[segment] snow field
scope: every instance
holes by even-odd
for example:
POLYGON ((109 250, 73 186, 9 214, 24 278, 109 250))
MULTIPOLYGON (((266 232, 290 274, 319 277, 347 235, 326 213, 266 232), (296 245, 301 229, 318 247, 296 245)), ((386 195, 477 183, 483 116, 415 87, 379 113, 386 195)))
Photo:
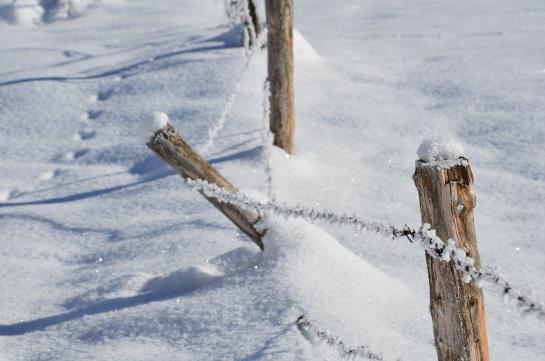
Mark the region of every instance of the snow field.
MULTIPOLYGON (((168 114, 174 126, 191 145, 199 146, 221 113, 246 59, 244 50, 236 46, 219 2, 133 1, 112 5, 104 2, 73 20, 23 28, 0 22, 0 124, 2 128, 0 189, 10 193, 0 205, 0 238, 5 290, 0 297, 0 358, 8 360, 50 359, 61 360, 161 359, 168 360, 289 360, 342 359, 336 349, 308 341, 294 324, 302 313, 350 345, 364 345, 384 354, 384 359, 435 360, 424 256, 408 244, 385 248, 383 236, 269 217, 266 252, 261 254, 231 225, 157 159, 138 141, 138 121, 158 109, 168 114), (42 173, 59 169, 54 177, 43 181, 42 173), (94 139, 81 136, 94 131, 94 139)), ((274 199, 336 210, 394 224, 419 224, 418 199, 411 178, 418 145, 428 134, 451 134, 462 141, 475 173, 478 201, 476 227, 483 264, 499 264, 506 279, 541 296, 545 249, 540 241, 545 185, 541 153, 543 100, 540 84, 543 68, 539 50, 545 10, 541 2, 504 0, 477 4, 464 1, 433 3, 426 1, 402 5, 395 1, 346 2, 296 1, 296 27, 320 57, 296 55, 297 156, 288 157, 273 147, 266 156, 263 148, 262 95, 266 64, 263 53, 257 54, 221 130, 216 136, 208 160, 241 190, 268 194, 266 160, 269 156, 274 199)), ((514 307, 485 292, 486 310, 492 357, 498 360, 541 360, 544 353, 542 322, 520 318, 514 307)))

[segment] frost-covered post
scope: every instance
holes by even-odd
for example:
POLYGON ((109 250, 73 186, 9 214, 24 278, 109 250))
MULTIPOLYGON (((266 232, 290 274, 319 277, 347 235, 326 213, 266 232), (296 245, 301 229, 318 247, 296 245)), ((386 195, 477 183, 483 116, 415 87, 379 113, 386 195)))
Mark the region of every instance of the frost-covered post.
MULTIPOLYGON (((421 145, 418 151, 420 160, 416 162, 416 170, 413 178, 419 194, 422 222, 430 224, 440 238, 446 241, 451 239, 475 260, 475 265, 479 270, 480 264, 473 219, 473 212, 476 202, 473 187, 473 175, 468 161, 464 156, 460 145, 454 141, 430 138, 421 145)), ((430 309, 434 327, 435 343, 439 361, 489 361, 487 333, 484 310, 484 300, 482 292, 473 281, 466 283, 461 273, 454 268, 453 260, 446 264, 426 253, 430 292, 430 309)))
POLYGON ((266 14, 268 29, 268 78, 270 85, 270 128, 274 135, 274 145, 284 149, 287 153, 292 154, 294 149, 293 140, 295 124, 293 72, 293 48, 292 44, 293 34, 293 0, 266 0, 266 14))
MULTIPOLYGON (((231 193, 235 193, 237 189, 214 168, 185 142, 168 121, 168 116, 164 113, 155 113, 151 122, 146 125, 143 130, 147 146, 159 156, 164 161, 177 171, 184 179, 203 180, 216 185, 231 193)), ((263 250, 263 244, 262 239, 263 233, 256 229, 255 225, 259 220, 259 214, 255 211, 250 211, 232 204, 220 202, 217 198, 205 195, 203 191, 199 192, 220 211, 244 233, 249 237, 263 250)))

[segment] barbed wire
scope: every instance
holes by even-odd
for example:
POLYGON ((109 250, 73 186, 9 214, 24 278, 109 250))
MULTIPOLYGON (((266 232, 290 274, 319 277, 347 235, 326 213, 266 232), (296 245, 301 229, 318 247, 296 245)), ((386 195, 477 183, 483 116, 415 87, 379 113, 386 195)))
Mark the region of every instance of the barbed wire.
POLYGON ((545 321, 545 312, 543 302, 513 287, 495 270, 488 268, 481 270, 477 269, 474 259, 468 255, 467 251, 457 246, 454 240, 450 239, 445 242, 438 237, 435 230, 428 224, 424 224, 417 230, 413 229, 408 226, 398 227, 382 222, 365 221, 355 215, 339 214, 329 210, 320 210, 300 205, 289 205, 272 200, 266 201, 260 201, 249 197, 239 192, 231 193, 224 189, 200 179, 196 180, 186 179, 187 183, 193 188, 202 192, 207 196, 216 198, 220 202, 232 204, 248 210, 254 210, 261 214, 271 212, 280 216, 305 219, 310 222, 321 221, 328 224, 335 224, 341 226, 352 226, 362 232, 369 231, 380 234, 390 239, 405 238, 412 244, 419 245, 432 257, 447 263, 452 261, 455 267, 461 274, 466 283, 474 280, 477 287, 482 288, 490 284, 500 290, 505 299, 514 301, 522 314, 534 314, 540 321, 545 321))
POLYGON ((241 2, 243 2, 242 10, 244 21, 243 20, 245 34, 244 39, 244 46, 247 51, 252 52, 253 42, 256 41, 258 36, 256 27, 255 26, 252 17, 250 13, 249 5, 249 1, 245 0, 241 2))
MULTIPOLYGON (((354 347, 349 346, 337 336, 331 334, 329 331, 321 329, 316 326, 315 322, 309 320, 303 315, 297 318, 296 323, 298 330, 308 339, 321 341, 319 342, 324 342, 328 345, 336 348, 342 356, 351 357, 359 357, 374 361, 385 361, 381 353, 377 353, 371 350, 369 346, 365 345, 354 347)), ((397 361, 401 361, 399 358, 397 361)))
POLYGON ((263 112, 261 128, 261 137, 263 152, 265 159, 265 173, 267 185, 267 190, 269 199, 274 199, 273 192, 273 180, 272 176, 271 155, 271 148, 273 141, 271 132, 269 127, 270 107, 270 83, 268 79, 266 79, 263 85, 263 112))
POLYGON ((224 127, 229 113, 231 111, 241 87, 243 79, 250 69, 253 59, 266 42, 266 29, 264 29, 257 37, 246 56, 245 61, 239 73, 232 92, 228 96, 223 105, 220 115, 213 126, 209 128, 206 141, 197 147, 197 151, 205 157, 207 156, 209 151, 213 148, 216 139, 220 132, 224 127))

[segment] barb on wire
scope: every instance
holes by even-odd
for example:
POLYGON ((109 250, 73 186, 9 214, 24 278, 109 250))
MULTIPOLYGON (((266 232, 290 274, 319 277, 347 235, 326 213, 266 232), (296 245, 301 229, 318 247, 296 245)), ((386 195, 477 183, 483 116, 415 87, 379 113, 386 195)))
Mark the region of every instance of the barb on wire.
POLYGON ((478 270, 474 261, 465 250, 457 246, 454 240, 450 239, 445 242, 438 237, 435 230, 431 229, 430 224, 423 224, 417 231, 407 226, 401 228, 382 222, 371 222, 363 220, 354 215, 339 214, 328 210, 319 210, 299 205, 292 206, 272 200, 264 202, 253 199, 239 192, 231 193, 226 190, 202 180, 193 180, 187 179, 186 182, 195 189, 201 191, 208 196, 216 198, 220 202, 233 204, 245 209, 255 210, 261 214, 269 211, 280 216, 306 219, 311 222, 317 221, 344 226, 352 226, 361 231, 371 231, 392 239, 405 237, 412 243, 420 246, 433 257, 445 262, 452 261, 456 269, 461 272, 465 282, 475 281, 476 285, 481 288, 487 285, 491 285, 501 290, 506 299, 515 301, 517 305, 523 314, 532 314, 545 322, 545 311, 543 302, 537 300, 519 290, 514 289, 500 274, 490 269, 478 270))
POLYGON ((329 345, 337 348, 341 355, 351 357, 360 357, 375 361, 384 361, 382 355, 371 350, 368 346, 364 345, 353 347, 348 346, 338 337, 331 334, 326 330, 323 330, 317 327, 314 322, 310 321, 302 314, 296 321, 297 329, 306 337, 312 340, 316 339, 329 345))

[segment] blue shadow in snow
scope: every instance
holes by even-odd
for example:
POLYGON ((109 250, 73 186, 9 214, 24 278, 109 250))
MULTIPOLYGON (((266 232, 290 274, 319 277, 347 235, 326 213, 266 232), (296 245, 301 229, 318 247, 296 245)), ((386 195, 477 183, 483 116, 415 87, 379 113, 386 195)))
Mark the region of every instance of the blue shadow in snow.
POLYGON ((155 176, 146 178, 142 180, 126 184, 105 188, 83 192, 61 197, 32 201, 15 202, 5 203, 0 203, 0 208, 19 206, 40 205, 44 205, 64 203, 100 196, 121 190, 130 188, 167 177, 176 174, 172 171, 167 170, 155 176))
POLYGON ((256 146, 256 147, 246 150, 241 151, 236 153, 223 156, 216 157, 208 160, 209 164, 216 164, 236 160, 250 160, 258 158, 261 154, 263 150, 263 146, 256 146))
POLYGON ((164 300, 180 296, 183 293, 193 291, 187 290, 184 292, 176 293, 165 291, 158 291, 141 294, 129 297, 123 297, 110 299, 91 304, 85 307, 72 311, 60 314, 28 321, 7 325, 0 325, 0 336, 13 336, 22 335, 31 332, 42 330, 50 326, 57 325, 62 323, 80 318, 87 315, 93 315, 126 308, 164 300))
MULTIPOLYGON (((181 50, 158 55, 152 58, 141 61, 128 65, 92 75, 82 76, 61 76, 39 77, 27 78, 11 80, 3 82, 0 82, 0 87, 14 85, 23 83, 45 81, 53 81, 62 82, 84 80, 90 80, 103 78, 118 75, 126 75, 125 73, 156 61, 169 58, 183 54, 219 50, 225 49, 227 47, 223 45, 218 45, 216 46, 206 46, 190 49, 181 50)), ((184 63, 192 62, 188 60, 184 63)))
POLYGON ((108 312, 165 300, 185 295, 212 283, 218 282, 227 277, 251 267, 258 261, 261 254, 242 247, 219 256, 210 261, 212 264, 217 263, 227 265, 227 272, 218 275, 202 273, 194 267, 176 271, 168 275, 153 278, 147 281, 140 291, 141 293, 134 296, 113 298, 94 302, 72 311, 28 321, 5 325, 0 325, 0 336, 16 336, 40 330, 85 316, 99 314, 108 312))

